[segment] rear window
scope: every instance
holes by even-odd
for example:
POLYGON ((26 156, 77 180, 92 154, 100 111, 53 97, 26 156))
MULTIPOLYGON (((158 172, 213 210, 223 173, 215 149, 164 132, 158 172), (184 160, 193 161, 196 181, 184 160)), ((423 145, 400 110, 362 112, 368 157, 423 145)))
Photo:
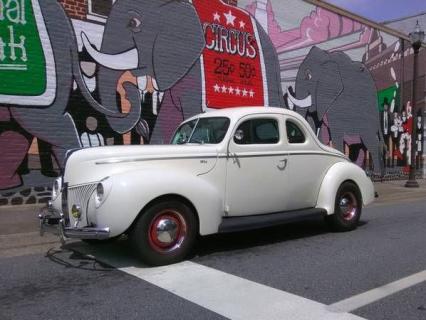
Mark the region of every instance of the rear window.
POLYGON ((290 120, 286 120, 286 129, 288 141, 291 144, 297 144, 304 143, 306 140, 304 133, 296 123, 290 120))
POLYGON ((275 144, 279 142, 279 135, 278 122, 274 119, 261 118, 259 119, 251 119, 244 122, 239 126, 234 137, 234 142, 237 144, 275 144))

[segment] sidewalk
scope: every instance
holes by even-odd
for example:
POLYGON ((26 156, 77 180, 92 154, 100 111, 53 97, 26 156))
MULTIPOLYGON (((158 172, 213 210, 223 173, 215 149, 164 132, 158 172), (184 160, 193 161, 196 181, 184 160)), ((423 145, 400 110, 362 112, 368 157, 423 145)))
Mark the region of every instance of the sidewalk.
MULTIPOLYGON (((37 215, 42 205, 20 205, 16 206, 0 206, 0 257, 7 257, 39 252, 45 252, 50 248, 59 246, 60 244, 57 236, 47 233, 42 237, 39 236, 39 223, 37 215)), ((378 182, 375 182, 375 188, 379 195, 375 202, 370 206, 379 206, 389 204, 416 201, 426 199, 426 180, 423 179, 419 180, 420 188, 408 188, 404 187, 406 180, 378 182)))
POLYGON ((419 200, 426 199, 426 179, 416 179, 420 186, 419 188, 407 188, 404 186, 407 180, 398 180, 379 182, 374 182, 375 189, 379 196, 376 200, 373 205, 381 205, 393 203, 404 202, 409 202, 419 200))
POLYGON ((46 253, 49 249, 61 247, 59 239, 56 235, 46 233, 44 237, 40 237, 39 230, 38 211, 43 205, 18 205, 16 206, 4 206, 0 207, 0 258, 15 257, 29 254, 42 253, 46 253))

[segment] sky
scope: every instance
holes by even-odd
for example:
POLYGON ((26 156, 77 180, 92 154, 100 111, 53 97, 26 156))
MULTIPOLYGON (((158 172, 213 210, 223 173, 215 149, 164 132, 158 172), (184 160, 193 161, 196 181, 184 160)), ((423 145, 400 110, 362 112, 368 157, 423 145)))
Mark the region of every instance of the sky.
POLYGON ((381 22, 414 15, 426 11, 426 0, 325 0, 325 1, 336 5, 340 7, 377 22, 381 22))

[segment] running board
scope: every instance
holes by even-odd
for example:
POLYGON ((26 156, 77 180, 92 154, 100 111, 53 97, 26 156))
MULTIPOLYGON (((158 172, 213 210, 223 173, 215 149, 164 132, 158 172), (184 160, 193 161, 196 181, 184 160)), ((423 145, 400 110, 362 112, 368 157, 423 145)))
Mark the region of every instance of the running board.
POLYGON ((219 233, 226 233, 246 230, 250 230, 263 228, 287 223, 301 220, 321 215, 324 216, 328 213, 325 209, 317 208, 310 208, 308 209, 296 210, 277 213, 258 215, 247 216, 227 217, 223 217, 221 223, 219 227, 219 233))

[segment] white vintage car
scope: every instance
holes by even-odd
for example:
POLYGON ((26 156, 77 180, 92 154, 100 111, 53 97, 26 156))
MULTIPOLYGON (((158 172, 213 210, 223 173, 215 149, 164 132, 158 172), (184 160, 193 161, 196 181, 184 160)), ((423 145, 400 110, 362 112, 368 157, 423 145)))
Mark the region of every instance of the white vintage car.
POLYGON ((56 180, 52 193, 52 200, 47 214, 40 214, 41 229, 58 221, 61 237, 88 240, 92 242, 105 240, 127 234, 139 256, 148 264, 159 265, 173 263, 183 259, 188 255, 198 236, 224 232, 230 232, 276 225, 298 217, 316 214, 323 215, 334 230, 345 231, 355 229, 360 218, 362 206, 374 201, 374 186, 364 171, 352 163, 341 152, 321 144, 303 117, 294 112, 279 108, 238 108, 209 112, 195 116, 182 123, 176 131, 170 145, 117 146, 83 149, 68 154, 63 177, 56 180))

